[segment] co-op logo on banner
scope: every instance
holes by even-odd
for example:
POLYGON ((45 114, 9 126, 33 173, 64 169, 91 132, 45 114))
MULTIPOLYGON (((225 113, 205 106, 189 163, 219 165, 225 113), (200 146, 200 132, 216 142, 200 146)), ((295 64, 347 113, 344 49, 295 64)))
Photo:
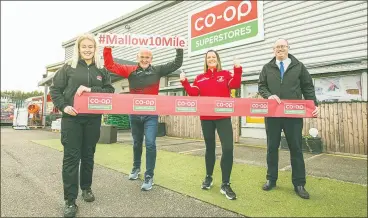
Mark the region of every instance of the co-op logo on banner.
POLYGON ((88 97, 88 109, 91 110, 112 110, 112 97, 100 97, 90 96, 92 97, 88 97))
POLYGON ((197 112, 197 100, 179 99, 177 99, 175 104, 176 106, 175 108, 176 112, 197 112))
POLYGON ((306 114, 306 105, 301 103, 285 103, 284 106, 284 113, 287 114, 304 115, 306 114))
POLYGON ((156 111, 156 99, 154 98, 134 98, 133 101, 133 110, 136 111, 156 111))
POLYGON ((209 4, 201 8, 196 9, 190 12, 188 16, 188 51, 190 56, 201 54, 206 52, 209 48, 218 50, 256 42, 264 39, 263 14, 263 2, 258 0, 246 1, 209 1, 209 4))
POLYGON ((234 101, 227 101, 217 100, 215 103, 215 112, 220 113, 233 113, 234 111, 234 105, 235 107, 234 101))
POLYGON ((251 102, 250 108, 250 112, 256 114, 268 114, 268 102, 251 102))

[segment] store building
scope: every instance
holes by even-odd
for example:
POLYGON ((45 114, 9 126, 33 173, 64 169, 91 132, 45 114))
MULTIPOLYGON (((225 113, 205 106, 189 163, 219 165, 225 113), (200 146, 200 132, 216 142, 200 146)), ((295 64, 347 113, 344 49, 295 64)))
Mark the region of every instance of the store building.
MULTIPOLYGON (((192 81, 196 75, 203 72, 204 52, 213 47, 220 53, 223 69, 232 70, 234 55, 241 59, 243 68, 242 87, 237 97, 250 98, 258 98, 257 89, 257 80, 262 67, 273 58, 272 44, 279 38, 286 38, 290 45, 289 53, 293 54, 299 61, 303 62, 313 77, 319 101, 349 102, 354 101, 367 101, 367 1, 229 1, 224 3, 207 1, 155 1, 150 4, 96 28, 90 31, 96 34, 101 32, 146 34, 180 36, 185 37, 190 43, 184 53, 184 60, 182 68, 187 74, 188 79, 192 81), (220 39, 220 34, 227 35, 227 40, 220 39)), ((263 118, 255 117, 240 117, 238 137, 265 138, 263 118)), ((177 73, 172 76, 162 79, 160 88, 161 94, 176 95, 184 95, 177 73)), ((176 50, 167 48, 153 48, 153 64, 161 64, 174 59, 176 50)), ((134 47, 115 47, 112 56, 133 62, 138 49, 134 47)), ((76 37, 61 44, 65 49, 65 61, 71 57, 76 37)), ((128 92, 127 80, 117 80, 114 84, 117 93, 128 92)), ((186 133, 186 137, 196 137, 190 133, 186 133)))

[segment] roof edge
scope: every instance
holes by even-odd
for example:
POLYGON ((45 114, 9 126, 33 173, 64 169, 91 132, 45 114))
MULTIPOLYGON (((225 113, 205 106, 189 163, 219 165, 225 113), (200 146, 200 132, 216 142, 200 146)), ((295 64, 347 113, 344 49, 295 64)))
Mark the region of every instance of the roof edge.
MULTIPOLYGON (((118 18, 104 24, 95 28, 88 32, 95 34, 102 32, 106 32, 116 27, 127 23, 132 22, 141 18, 148 14, 176 4, 182 2, 182 0, 168 1, 165 0, 161 1, 154 1, 131 12, 118 18)), ((62 47, 65 48, 73 45, 77 37, 75 37, 71 39, 62 43, 62 47)))
POLYGON ((46 68, 47 70, 60 67, 61 66, 65 63, 65 61, 61 61, 59 62, 47 65, 46 64, 46 68))

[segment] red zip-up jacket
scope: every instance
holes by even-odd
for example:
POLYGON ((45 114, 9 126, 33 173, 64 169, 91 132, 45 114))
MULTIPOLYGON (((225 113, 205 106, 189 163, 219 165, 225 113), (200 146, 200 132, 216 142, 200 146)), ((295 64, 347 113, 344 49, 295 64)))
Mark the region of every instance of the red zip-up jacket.
MULTIPOLYGON (((232 76, 230 72, 226 70, 223 70, 218 72, 217 69, 213 69, 213 71, 209 69, 204 73, 197 76, 194 81, 192 87, 189 83, 187 79, 181 82, 184 88, 189 96, 199 96, 222 97, 229 97, 230 99, 231 93, 231 89, 236 89, 240 88, 241 83, 242 67, 234 67, 234 76, 232 76)), ((200 116, 200 120, 215 120, 227 118, 231 116, 200 116)))
POLYGON ((183 49, 179 48, 176 49, 176 55, 175 60, 164 64, 154 66, 152 65, 145 69, 141 68, 138 64, 136 65, 125 65, 119 64, 114 62, 110 48, 105 47, 103 51, 104 61, 105 66, 107 70, 128 79, 130 92, 132 94, 146 94, 157 95, 159 91, 160 78, 172 73, 178 69, 182 66, 183 58, 183 49))

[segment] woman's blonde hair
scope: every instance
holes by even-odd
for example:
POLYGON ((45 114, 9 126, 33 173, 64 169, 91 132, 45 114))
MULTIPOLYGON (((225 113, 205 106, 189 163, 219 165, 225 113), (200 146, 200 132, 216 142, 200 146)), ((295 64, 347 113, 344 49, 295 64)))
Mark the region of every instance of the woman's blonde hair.
POLYGON ((101 69, 103 66, 98 50, 98 43, 96 40, 94 35, 93 34, 85 33, 87 34, 80 35, 77 39, 74 45, 73 54, 72 58, 68 61, 68 64, 71 65, 72 68, 76 68, 78 62, 80 58, 79 47, 82 40, 87 39, 91 40, 94 44, 95 48, 95 51, 93 60, 97 68, 101 69))
POLYGON ((207 51, 205 55, 204 66, 204 72, 207 72, 208 68, 207 61, 207 54, 210 52, 214 52, 216 54, 217 60, 217 65, 216 67, 217 71, 221 71, 222 69, 220 57, 218 53, 214 50, 210 50, 208 51, 207 51))

